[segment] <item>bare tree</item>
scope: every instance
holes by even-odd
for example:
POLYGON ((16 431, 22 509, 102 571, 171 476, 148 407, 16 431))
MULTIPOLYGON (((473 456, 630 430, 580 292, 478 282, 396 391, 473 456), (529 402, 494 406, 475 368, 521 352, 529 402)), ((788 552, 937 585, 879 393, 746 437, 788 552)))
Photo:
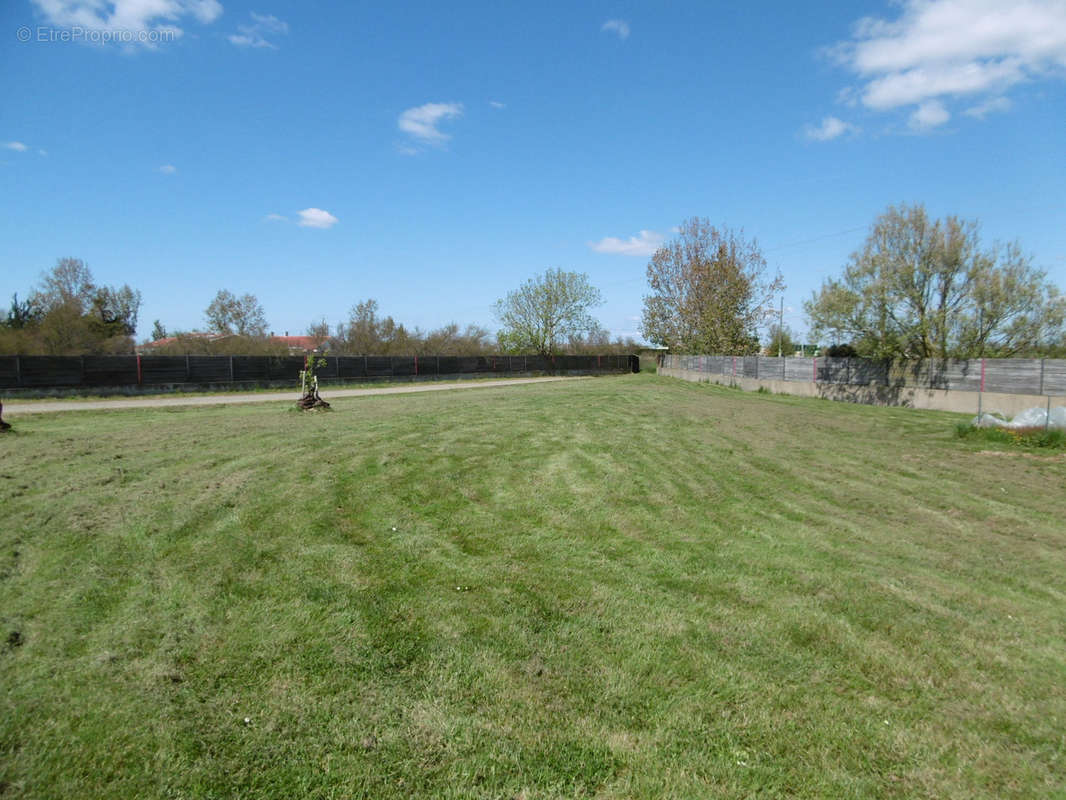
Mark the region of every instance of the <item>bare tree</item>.
POLYGON ((316 349, 321 349, 325 343, 331 339, 330 327, 324 318, 319 321, 311 323, 307 329, 307 335, 314 340, 316 349))

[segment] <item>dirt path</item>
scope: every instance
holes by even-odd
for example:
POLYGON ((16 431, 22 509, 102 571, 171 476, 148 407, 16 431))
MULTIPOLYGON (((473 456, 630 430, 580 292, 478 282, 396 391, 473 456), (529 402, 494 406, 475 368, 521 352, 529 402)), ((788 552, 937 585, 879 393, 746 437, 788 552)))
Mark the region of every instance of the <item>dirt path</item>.
MULTIPOLYGON (((287 392, 265 392, 245 394, 224 394, 182 397, 129 398, 93 401, 67 401, 20 403, 16 401, 4 402, 3 416, 13 418, 24 414, 90 410, 112 410, 182 406, 201 406, 242 403, 287 402, 295 404, 299 391, 287 392)), ((545 382, 580 380, 585 376, 551 376, 547 377, 424 383, 413 383, 409 386, 359 389, 322 389, 328 401, 346 397, 502 387, 545 382)))

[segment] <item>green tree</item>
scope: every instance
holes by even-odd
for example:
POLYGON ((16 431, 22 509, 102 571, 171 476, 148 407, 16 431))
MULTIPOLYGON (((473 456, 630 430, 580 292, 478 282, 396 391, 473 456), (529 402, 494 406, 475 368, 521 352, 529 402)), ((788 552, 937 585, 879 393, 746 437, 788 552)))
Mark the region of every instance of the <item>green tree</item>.
POLYGON ((151 341, 157 341, 168 338, 167 332, 160 320, 156 319, 153 324, 153 328, 151 336, 151 341))
POLYGON ((377 316, 378 304, 375 299, 368 299, 354 305, 349 313, 349 318, 346 325, 338 325, 338 339, 342 339, 347 352, 361 354, 378 354, 382 352, 382 340, 380 328, 381 323, 377 316))
POLYGON ((799 349, 799 345, 794 338, 793 333, 788 326, 781 327, 776 324, 770 327, 769 332, 769 338, 764 351, 766 355, 775 357, 779 355, 786 356, 791 356, 799 349))
POLYGON ((773 298, 785 288, 780 275, 768 276, 766 262, 756 242, 745 240, 743 233, 712 226, 706 219, 692 218, 682 223, 676 238, 657 249, 648 265, 647 274, 651 294, 645 297, 641 331, 648 341, 687 353, 745 354, 759 352, 757 330, 772 312, 773 298))
POLYGON ((242 337, 261 338, 267 335, 268 324, 263 309, 254 295, 246 293, 239 298, 227 290, 221 289, 216 295, 205 311, 205 317, 210 329, 216 333, 227 334, 235 334, 242 337))
POLYGON ((591 314, 591 309, 602 304, 602 295, 590 282, 586 274, 549 269, 541 275, 536 276, 494 304, 494 311, 502 326, 498 337, 501 347, 510 352, 534 352, 540 355, 553 356, 572 338, 584 336, 589 332, 598 329, 599 324, 591 314))
POLYGON ((96 285, 90 270, 81 259, 62 257, 50 271, 42 274, 40 283, 33 291, 25 307, 18 312, 24 332, 17 343, 20 352, 56 355, 131 353, 142 294, 125 284, 120 288, 96 285))
POLYGON ((142 301, 141 293, 124 284, 121 288, 101 287, 93 291, 90 314, 91 326, 101 339, 107 339, 115 337, 131 337, 135 335, 139 311, 142 301))
POLYGON ((10 308, 5 318, 0 322, 3 326, 13 330, 22 330, 38 321, 40 313, 38 308, 31 298, 20 303, 17 292, 13 294, 10 308))
POLYGON ((1062 336, 1066 302, 1042 270, 1036 269, 1017 243, 981 247, 978 224, 952 216, 932 221, 922 205, 890 208, 876 220, 861 250, 853 253, 840 278, 827 280, 804 306, 815 335, 853 344, 860 355, 887 358, 969 358, 990 355, 1006 357, 1041 352, 1043 347, 1062 336))

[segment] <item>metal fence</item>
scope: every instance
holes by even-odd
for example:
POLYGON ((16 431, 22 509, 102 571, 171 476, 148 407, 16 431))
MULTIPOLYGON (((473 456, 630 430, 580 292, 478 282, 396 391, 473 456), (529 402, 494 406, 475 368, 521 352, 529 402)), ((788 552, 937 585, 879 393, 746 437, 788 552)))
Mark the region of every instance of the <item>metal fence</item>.
POLYGON ((688 355, 665 354, 661 366, 723 376, 727 379, 746 378, 759 380, 796 381, 858 386, 878 385, 901 388, 916 388, 1040 395, 1066 395, 1066 359, 1002 359, 879 361, 857 358, 830 358, 688 355))
MULTIPOLYGON (((127 356, 0 356, 0 388, 56 388, 188 385, 255 384, 289 381, 295 382, 305 363, 304 356, 198 356, 131 355, 127 356)), ((327 356, 325 365, 316 372, 322 382, 374 380, 393 378, 405 379, 533 373, 572 374, 603 374, 639 371, 638 357, 625 355, 559 355, 555 357, 493 355, 481 356, 327 356)))

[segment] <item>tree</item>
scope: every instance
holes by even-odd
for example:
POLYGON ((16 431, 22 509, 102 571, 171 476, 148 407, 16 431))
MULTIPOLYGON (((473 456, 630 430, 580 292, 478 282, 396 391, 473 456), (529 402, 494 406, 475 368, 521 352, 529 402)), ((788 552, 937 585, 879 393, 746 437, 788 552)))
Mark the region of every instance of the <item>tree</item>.
POLYGON ((851 343, 861 356, 887 358, 969 358, 990 355, 1006 357, 1037 351, 1062 335, 1066 303, 1056 287, 1046 281, 1046 273, 1035 268, 1017 243, 981 248, 978 223, 950 216, 943 220, 930 220, 923 205, 891 207, 875 221, 862 249, 853 253, 840 279, 828 279, 804 306, 815 335, 851 343))
POLYGON ((153 328, 151 336, 151 341, 159 341, 163 339, 168 338, 166 329, 158 319, 156 319, 153 324, 153 328))
POLYGON ((14 303, 9 318, 13 317, 24 332, 15 343, 20 352, 59 355, 126 353, 133 351, 133 336, 141 303, 141 293, 124 284, 121 288, 97 286, 87 265, 79 258, 61 258, 51 271, 42 274, 39 286, 35 288, 26 304, 14 303))
POLYGON ((314 322, 309 325, 307 329, 307 335, 311 337, 315 343, 315 349, 321 349, 325 343, 329 341, 330 337, 330 326, 323 318, 318 322, 314 322))
POLYGON ((793 333, 788 326, 781 327, 775 323, 769 330, 769 338, 764 352, 766 355, 775 357, 779 355, 786 356, 792 355, 799 347, 793 337, 793 333))
POLYGON ((536 276, 495 303, 494 310, 503 327, 498 336, 500 344, 507 351, 531 351, 544 356, 552 356, 567 342, 599 327, 598 322, 590 315, 590 310, 603 302, 599 290, 592 286, 587 275, 550 268, 542 275, 536 276))
POLYGON ((268 325, 263 309, 254 295, 246 293, 239 298, 227 290, 221 289, 205 311, 205 317, 211 330, 223 334, 236 334, 243 337, 261 338, 266 336, 268 325))
POLYGON ((368 299, 354 305, 349 313, 349 319, 346 326, 338 325, 338 338, 343 339, 345 349, 352 353, 366 354, 381 353, 381 342, 380 323, 377 318, 378 304, 375 299, 368 299))
POLYGON ((20 303, 17 292, 13 294, 11 306, 5 318, 0 322, 3 326, 13 330, 22 330, 38 321, 40 314, 39 308, 34 303, 32 298, 20 303))
POLYGON ((756 242, 744 240, 742 232, 716 228, 706 220, 694 217, 681 224, 677 238, 657 249, 648 265, 647 276, 652 294, 645 297, 641 331, 647 341, 683 352, 735 354, 758 352, 758 329, 772 312, 772 299, 785 288, 781 276, 768 277, 766 262, 756 242))
POLYGON ((88 311, 97 290, 90 269, 81 259, 67 257, 58 260, 55 266, 50 272, 42 274, 41 284, 33 293, 30 299, 43 313, 47 313, 61 306, 68 306, 82 315, 88 311))
POLYGON ((111 338, 117 336, 133 337, 135 333, 142 297, 140 292, 132 289, 127 284, 118 289, 107 287, 102 287, 93 291, 90 316, 92 326, 101 338, 111 338))

